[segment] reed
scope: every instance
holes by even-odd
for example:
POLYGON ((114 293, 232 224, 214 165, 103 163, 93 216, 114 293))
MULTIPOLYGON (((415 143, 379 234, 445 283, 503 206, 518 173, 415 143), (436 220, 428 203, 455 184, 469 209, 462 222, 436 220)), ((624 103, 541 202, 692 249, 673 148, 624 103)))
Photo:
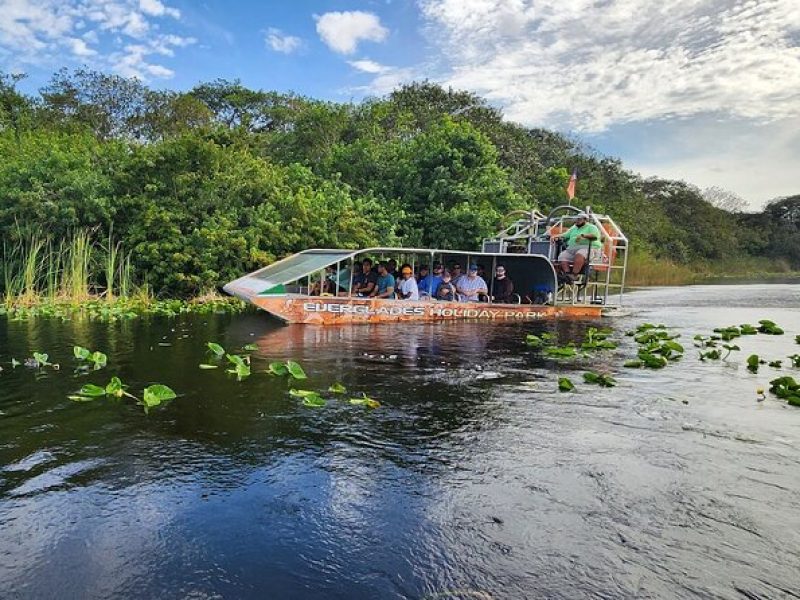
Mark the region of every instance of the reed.
POLYGON ((645 253, 634 253, 629 257, 626 279, 626 286, 663 286, 688 284, 696 280, 698 275, 695 271, 687 266, 674 263, 666 259, 657 258, 645 253))
POLYGON ((133 268, 130 254, 125 253, 120 242, 116 242, 111 231, 102 243, 94 241, 94 230, 85 229, 76 231, 55 245, 51 240, 34 235, 24 236, 20 234, 17 243, 3 242, 0 264, 0 290, 3 303, 7 306, 32 306, 45 303, 80 303, 102 298, 106 302, 135 297, 139 302, 152 302, 152 295, 148 287, 137 289, 133 280, 133 268))

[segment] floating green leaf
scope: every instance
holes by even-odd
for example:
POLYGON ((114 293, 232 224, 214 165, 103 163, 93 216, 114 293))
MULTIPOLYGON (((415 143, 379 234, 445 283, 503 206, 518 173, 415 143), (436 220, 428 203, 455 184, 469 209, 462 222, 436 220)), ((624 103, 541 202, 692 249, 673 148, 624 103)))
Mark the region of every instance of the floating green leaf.
POLYGON ((759 356, 755 354, 753 354, 748 357, 746 362, 748 370, 753 373, 757 373, 761 362, 759 356))
POLYGON ((800 385, 792 377, 784 376, 770 381, 770 392, 774 394, 779 398, 787 400, 788 403, 793 406, 800 406, 800 385))
POLYGON ((104 396, 106 395, 106 389, 107 388, 92 384, 86 384, 82 386, 78 393, 80 395, 94 398, 104 396))
POLYGON ((94 363, 94 367, 96 370, 105 367, 107 364, 107 355, 99 351, 94 351, 89 359, 89 360, 94 363))
POLYGON ((788 357, 792 363, 792 367, 800 368, 800 354, 795 354, 788 356, 788 357))
POLYGON ((12 368, 16 368, 16 367, 21 365, 21 363, 14 358, 11 359, 11 364, 12 368))
POLYGON ((225 355, 225 351, 223 347, 217 343, 211 342, 207 342, 207 346, 210 351, 217 356, 221 357, 225 355))
POLYGON ((300 364, 292 360, 286 362, 286 367, 290 375, 295 379, 307 379, 307 376, 300 364))
POLYGON ((73 346, 73 353, 76 359, 81 360, 88 360, 92 354, 91 351, 86 348, 79 346, 73 346))
POLYGON ((267 372, 273 375, 279 376, 283 376, 288 374, 288 370, 287 366, 283 363, 279 362, 273 362, 269 364, 267 372))
POLYGON ((583 374, 584 380, 588 383, 593 383, 601 386, 602 387, 614 387, 617 383, 615 379, 609 375, 603 374, 599 374, 595 372, 590 371, 583 374))
POLYGON ((343 394, 347 391, 345 386, 341 383, 337 382, 328 387, 328 391, 332 393, 339 394, 343 394))
POLYGON ((124 392, 123 389, 123 385, 121 381, 118 377, 114 376, 106 386, 105 390, 106 394, 111 396, 122 397, 124 392))
POLYGON ((176 393, 172 389, 165 385, 159 384, 155 384, 145 388, 143 394, 143 405, 148 408, 160 405, 163 402, 173 399, 177 397, 176 393))
POLYGON ((795 338, 795 342, 798 344, 800 344, 800 335, 796 335, 795 338))
POLYGON ((625 362, 623 366, 629 368, 642 368, 643 364, 644 363, 640 360, 636 359, 632 359, 625 362))
POLYGON ((758 332, 770 335, 780 335, 784 334, 784 330, 781 328, 773 321, 764 319, 765 320, 759 320, 760 327, 758 328, 758 332))
POLYGON ((252 351, 256 351, 259 349, 258 345, 254 343, 250 343, 243 346, 243 350, 248 352, 252 351))
POLYGON ((226 354, 227 359, 235 366, 247 366, 247 363, 244 357, 237 355, 226 354))
POLYGON ((200 363, 199 368, 204 370, 217 369, 219 365, 205 364, 201 364, 200 363))
POLYGON ((654 369, 659 369, 663 368, 668 364, 668 360, 663 356, 654 354, 645 350, 640 350, 637 354, 638 359, 641 361, 644 367, 654 369))
POLYGON ((545 348, 545 354, 551 357, 564 358, 574 357, 577 355, 577 351, 574 345, 570 344, 565 346, 560 347, 556 346, 550 347, 545 348))
POLYGON ((571 380, 566 377, 560 377, 558 380, 558 388, 560 392, 567 392, 572 391, 575 387, 571 380))
POLYGON ((349 403, 355 405, 364 405, 370 408, 377 408, 381 405, 378 401, 366 395, 366 393, 362 393, 360 397, 349 398, 349 403))
POLYGON ((758 329, 750 324, 741 324, 740 327, 740 333, 743 335, 754 335, 758 333, 758 329))
POLYGON ((293 388, 289 390, 289 394, 295 397, 304 398, 309 396, 318 395, 318 392, 310 390, 296 389, 293 388))
POLYGON ((544 340, 540 337, 536 335, 532 334, 527 334, 525 340, 526 345, 532 348, 542 348, 545 344, 544 340))
POLYGON ((45 353, 33 352, 33 358, 38 362, 40 366, 47 366, 52 364, 48 361, 49 355, 45 353))
POLYGON ((782 364, 782 360, 773 360, 768 363, 768 366, 775 368, 781 368, 782 364))
POLYGON ((315 408, 324 406, 327 402, 318 394, 314 394, 305 397, 301 400, 303 405, 309 407, 315 407, 315 408))

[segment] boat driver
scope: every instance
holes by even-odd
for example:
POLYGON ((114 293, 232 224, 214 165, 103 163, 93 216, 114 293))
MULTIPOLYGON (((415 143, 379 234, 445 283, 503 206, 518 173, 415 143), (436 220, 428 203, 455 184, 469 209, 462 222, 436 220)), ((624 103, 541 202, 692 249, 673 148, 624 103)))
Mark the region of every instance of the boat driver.
POLYGON ((561 252, 557 258, 558 265, 568 283, 573 283, 577 275, 582 272, 586 262, 589 258, 590 251, 596 241, 600 240, 600 233, 597 227, 588 221, 588 214, 580 213, 576 218, 576 223, 560 236, 555 237, 554 240, 561 239, 566 243, 566 249, 561 252), (572 262, 572 270, 569 269, 572 262))

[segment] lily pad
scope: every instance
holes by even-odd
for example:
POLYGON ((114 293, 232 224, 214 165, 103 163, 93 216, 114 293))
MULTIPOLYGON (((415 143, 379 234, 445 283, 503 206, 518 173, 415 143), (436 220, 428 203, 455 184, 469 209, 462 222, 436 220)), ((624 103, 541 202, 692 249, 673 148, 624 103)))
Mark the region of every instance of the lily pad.
POLYGON ((108 361, 107 355, 99 351, 94 351, 89 360, 94 363, 95 369, 99 369, 106 366, 108 361))
POLYGON ((617 383, 615 379, 609 375, 603 374, 599 374, 591 371, 583 373, 584 380, 588 383, 593 383, 601 386, 602 387, 614 387, 617 383))
POLYGON ((284 363, 280 362, 273 362, 269 364, 267 372, 273 375, 279 376, 283 376, 288 374, 288 368, 284 363))
POLYGON ((337 382, 328 387, 328 391, 335 394, 343 394, 347 392, 346 387, 342 384, 338 382, 337 382))
POLYGON ((243 346, 243 350, 248 352, 257 351, 259 348, 257 344, 253 343, 250 343, 243 346))
POLYGON ((46 353, 33 352, 33 358, 38 362, 40 366, 47 366, 51 364, 49 361, 48 363, 49 355, 46 353))
POLYGON ((166 401, 172 400, 178 396, 176 394, 172 389, 165 385, 159 384, 155 384, 145 388, 143 394, 143 403, 147 408, 157 406, 166 401))
POLYGON ((571 380, 566 377, 560 377, 558 380, 558 388, 560 392, 567 392, 572 391, 575 387, 571 380))
POLYGON ((111 396, 122 397, 124 393, 124 387, 119 377, 114 376, 106 386, 105 390, 106 394, 111 396))
POLYGON ((200 369, 205 370, 216 369, 220 366, 216 365, 208 364, 200 364, 199 367, 200 369))
POLYGON ((286 364, 286 368, 291 376, 296 379, 307 379, 307 376, 300 364, 292 360, 288 360, 286 364))
POLYGON ((79 390, 78 394, 94 398, 104 396, 106 395, 106 388, 93 384, 86 384, 79 390))
POLYGON ((73 346, 73 353, 76 359, 81 360, 88 360, 92 354, 91 351, 86 348, 79 346, 73 346))
POLYGON ((316 395, 319 395, 318 392, 311 390, 295 389, 293 388, 289 390, 289 395, 296 397, 303 398, 316 395))
POLYGON ((210 351, 217 356, 221 357, 225 355, 225 351, 223 347, 217 343, 211 342, 207 342, 207 346, 210 351))
POLYGON ((314 395, 307 396, 302 399, 302 405, 309 407, 315 407, 315 408, 324 406, 327 402, 318 394, 312 394, 314 395))

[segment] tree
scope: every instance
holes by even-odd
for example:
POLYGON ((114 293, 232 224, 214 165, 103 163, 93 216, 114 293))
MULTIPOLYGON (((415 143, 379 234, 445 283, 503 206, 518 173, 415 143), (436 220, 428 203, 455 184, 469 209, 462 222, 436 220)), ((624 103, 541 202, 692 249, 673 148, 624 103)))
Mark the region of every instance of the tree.
POLYGON ((704 200, 713 206, 731 213, 743 213, 748 207, 748 203, 741 197, 735 193, 716 186, 704 188, 702 195, 704 200))

